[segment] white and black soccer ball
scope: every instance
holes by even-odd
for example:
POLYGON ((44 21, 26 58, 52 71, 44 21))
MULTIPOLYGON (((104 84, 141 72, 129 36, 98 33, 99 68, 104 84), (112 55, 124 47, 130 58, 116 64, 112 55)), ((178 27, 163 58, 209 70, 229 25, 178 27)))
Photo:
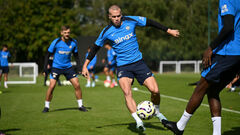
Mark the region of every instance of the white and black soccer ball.
POLYGON ((140 118, 144 120, 148 120, 152 118, 154 116, 155 112, 155 108, 152 102, 150 101, 143 101, 139 103, 137 107, 137 114, 140 118))

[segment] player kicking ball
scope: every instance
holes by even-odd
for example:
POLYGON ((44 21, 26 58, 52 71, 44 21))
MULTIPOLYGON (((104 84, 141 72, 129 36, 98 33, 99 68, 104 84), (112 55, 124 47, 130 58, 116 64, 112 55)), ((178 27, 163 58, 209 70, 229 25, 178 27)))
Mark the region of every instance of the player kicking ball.
POLYGON ((71 64, 71 56, 72 52, 75 57, 77 64, 78 69, 80 69, 80 61, 78 55, 77 45, 77 41, 74 39, 70 38, 70 27, 68 26, 62 26, 61 30, 61 34, 62 36, 54 40, 51 44, 46 55, 45 60, 44 66, 44 70, 47 70, 47 66, 49 58, 49 56, 54 56, 53 60, 52 69, 50 75, 50 84, 47 91, 44 110, 42 112, 44 113, 49 112, 50 105, 49 105, 51 101, 53 96, 53 92, 56 85, 57 80, 58 80, 60 75, 63 74, 66 78, 68 80, 71 82, 75 90, 75 94, 77 99, 79 110, 82 111, 86 112, 88 110, 83 106, 82 99, 82 93, 77 75, 77 74, 74 70, 71 64))
POLYGON ((91 48, 88 57, 85 61, 82 69, 82 73, 85 77, 89 77, 89 73, 87 69, 87 66, 96 54, 98 50, 102 47, 107 40, 110 41, 111 45, 113 49, 116 54, 117 73, 119 80, 119 84, 123 92, 125 99, 126 105, 129 111, 136 122, 136 128, 142 131, 146 130, 142 121, 138 116, 136 112, 136 104, 132 96, 131 86, 133 83, 135 77, 138 82, 148 88, 151 93, 151 99, 156 109, 156 118, 157 116, 161 122, 164 119, 166 119, 163 114, 159 112, 160 96, 158 85, 151 71, 143 61, 142 54, 139 50, 139 46, 137 40, 135 29, 138 26, 152 26, 161 30, 162 30, 175 37, 179 37, 179 31, 170 29, 156 22, 145 17, 135 16, 122 16, 120 7, 116 5, 112 5, 109 9, 109 18, 111 22, 108 26, 103 29, 95 43, 91 48))

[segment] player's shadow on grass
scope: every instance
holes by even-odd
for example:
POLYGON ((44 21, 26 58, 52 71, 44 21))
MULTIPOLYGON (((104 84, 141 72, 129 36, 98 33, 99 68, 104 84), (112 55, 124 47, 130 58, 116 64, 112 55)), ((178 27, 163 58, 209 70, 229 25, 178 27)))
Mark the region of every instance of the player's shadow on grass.
POLYGON ((6 129, 4 130, 0 129, 0 131, 6 135, 12 135, 7 132, 14 131, 18 131, 22 129, 16 128, 13 129, 6 129))
MULTIPOLYGON (((123 123, 121 124, 117 124, 105 125, 97 127, 95 128, 99 128, 110 127, 115 126, 128 125, 128 129, 132 131, 133 132, 138 133, 140 135, 147 135, 143 132, 139 132, 136 128, 136 123, 123 123)), ((144 124, 145 128, 151 128, 159 130, 166 130, 164 128, 160 126, 156 126, 151 123, 157 123, 162 124, 159 122, 145 122, 144 124)))
MULTIPOLYGON (((51 112, 61 111, 72 110, 79 110, 79 108, 77 107, 71 107, 67 108, 63 108, 57 109, 50 111, 51 112)), ((91 110, 93 108, 89 107, 86 107, 87 110, 91 110)))
POLYGON ((231 130, 227 131, 226 131, 221 135, 239 135, 240 133, 240 127, 233 127, 231 130))

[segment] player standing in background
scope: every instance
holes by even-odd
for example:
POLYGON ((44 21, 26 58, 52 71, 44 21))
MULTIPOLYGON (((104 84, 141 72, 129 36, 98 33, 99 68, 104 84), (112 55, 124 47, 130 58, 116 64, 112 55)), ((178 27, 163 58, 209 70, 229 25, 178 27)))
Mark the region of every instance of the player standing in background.
POLYGON ((203 61, 204 69, 201 75, 201 79, 192 95, 182 116, 178 122, 172 122, 164 120, 163 124, 177 135, 182 135, 185 127, 193 114, 197 109, 200 105, 206 93, 207 95, 212 119, 213 127, 213 135, 221 135, 221 104, 219 94, 224 87, 230 82, 231 82, 238 72, 240 68, 240 4, 240 0, 219 0, 218 22, 219 30, 218 36, 214 39, 206 50, 203 55, 203 61))
POLYGON ((83 106, 82 99, 82 93, 77 75, 77 74, 74 70, 71 63, 71 54, 73 53, 74 56, 77 63, 77 69, 80 69, 80 62, 78 54, 77 46, 77 42, 76 40, 71 38, 70 35, 70 27, 68 26, 62 26, 61 31, 61 37, 58 38, 53 41, 48 49, 47 53, 45 57, 44 70, 47 70, 48 61, 50 56, 53 56, 53 61, 52 68, 50 76, 50 84, 46 94, 45 106, 43 112, 49 112, 49 106, 51 99, 52 101, 53 93, 54 89, 56 85, 56 81, 58 80, 60 75, 63 74, 66 78, 68 80, 71 82, 75 90, 75 94, 77 99, 78 105, 80 111, 87 111, 87 109, 83 106))
MULTIPOLYGON (((95 75, 94 77, 95 71, 95 67, 97 60, 97 54, 89 64, 87 67, 88 71, 89 71, 90 75, 87 79, 87 82, 86 87, 95 87, 95 75), (92 85, 91 82, 91 77, 92 79, 92 85)), ((88 52, 86 54, 86 58, 87 58, 90 51, 90 47, 88 47, 88 52)))
POLYGON ((7 45, 3 45, 3 48, 0 52, 1 71, 2 71, 0 74, 0 82, 2 78, 2 73, 4 76, 4 87, 7 88, 8 88, 7 82, 8 80, 8 75, 9 71, 8 60, 11 56, 9 50, 8 52, 8 47, 7 45))
POLYGON ((111 88, 116 87, 114 86, 118 86, 117 81, 116 83, 114 74, 116 69, 116 54, 113 49, 110 45, 111 44, 107 43, 103 46, 108 50, 107 53, 107 63, 105 67, 104 68, 104 72, 106 76, 106 81, 105 79, 104 83, 109 83, 111 88))
POLYGON ((95 43, 91 48, 88 57, 85 62, 82 69, 82 74, 86 77, 90 76, 87 69, 87 66, 96 54, 99 49, 103 46, 106 41, 110 42, 116 54, 117 69, 117 73, 119 80, 119 84, 123 92, 125 99, 127 107, 132 116, 136 122, 136 128, 142 131, 146 130, 142 121, 138 116, 136 112, 136 104, 132 96, 131 86, 133 83, 135 77, 140 84, 146 86, 151 93, 151 100, 154 104, 156 109, 156 115, 161 121, 166 118, 160 113, 159 109, 160 99, 160 95, 157 83, 151 71, 147 66, 142 59, 142 54, 139 50, 139 47, 135 31, 136 26, 152 26, 161 30, 162 30, 175 37, 179 36, 178 30, 173 30, 162 25, 152 20, 145 17, 135 16, 122 16, 122 13, 120 7, 116 5, 112 5, 109 9, 109 18, 112 22, 108 26, 103 29, 95 43))

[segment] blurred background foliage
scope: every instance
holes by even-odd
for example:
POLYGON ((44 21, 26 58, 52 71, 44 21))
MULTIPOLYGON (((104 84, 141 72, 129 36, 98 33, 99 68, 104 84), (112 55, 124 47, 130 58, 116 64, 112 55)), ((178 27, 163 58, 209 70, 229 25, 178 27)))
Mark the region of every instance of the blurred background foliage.
MULTIPOLYGON (((77 38, 80 36, 97 36, 106 25, 108 25, 109 21, 107 17, 107 10, 111 4, 118 4, 122 9, 124 15, 144 16, 159 22, 167 27, 180 30, 181 34, 180 38, 175 38, 170 36, 166 33, 150 27, 138 28, 136 31, 141 51, 142 51, 144 59, 153 70, 157 70, 158 66, 160 60, 197 60, 201 59, 203 51, 208 47, 208 0, 0 0, 0 45, 7 44, 13 57, 13 61, 18 62, 37 62, 42 67, 44 55, 48 47, 53 40, 60 36, 60 27, 64 24, 71 25, 72 38, 77 38)), ((212 39, 217 33, 217 24, 218 0, 211 0, 211 31, 212 39)))

